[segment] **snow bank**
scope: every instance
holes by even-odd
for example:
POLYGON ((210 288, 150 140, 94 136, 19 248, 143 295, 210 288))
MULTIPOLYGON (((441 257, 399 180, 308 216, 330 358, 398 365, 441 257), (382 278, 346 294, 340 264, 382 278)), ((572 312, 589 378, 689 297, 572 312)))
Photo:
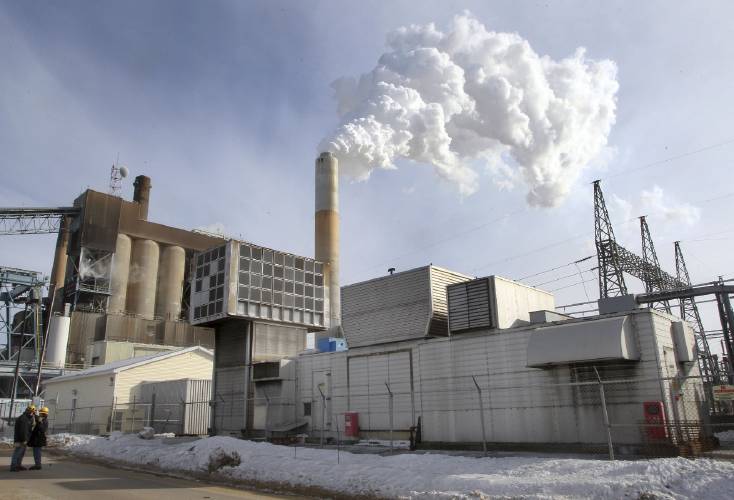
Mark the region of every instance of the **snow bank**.
POLYGON ((638 498, 642 496, 670 499, 694 498, 703 499, 733 498, 734 494, 731 478, 734 474, 734 463, 706 459, 692 460, 680 458, 615 462, 587 459, 566 459, 527 457, 498 457, 474 458, 436 454, 401 454, 390 456, 341 452, 339 464, 335 450, 288 447, 224 437, 214 437, 181 443, 169 443, 161 437, 143 441, 134 435, 114 435, 110 438, 88 437, 66 440, 65 448, 73 453, 121 461, 135 465, 150 465, 171 471, 214 472, 236 480, 265 482, 301 487, 317 487, 349 495, 368 494, 383 497, 477 498, 488 497, 539 498, 638 498))

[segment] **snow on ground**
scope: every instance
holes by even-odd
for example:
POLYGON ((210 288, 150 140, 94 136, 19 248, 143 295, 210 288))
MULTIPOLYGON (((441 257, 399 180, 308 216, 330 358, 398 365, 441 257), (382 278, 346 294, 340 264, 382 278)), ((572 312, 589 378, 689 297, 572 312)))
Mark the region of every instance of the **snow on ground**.
MULTIPOLYGON (((369 440, 361 440, 354 444, 354 446, 381 447, 390 448, 390 440, 381 440, 371 439, 369 440)), ((398 440, 394 440, 392 444, 394 449, 409 449, 410 445, 410 441, 398 440)))
POLYGON ((522 457, 497 457, 475 458, 428 453, 385 455, 340 453, 338 464, 336 450, 278 446, 267 443, 246 441, 227 437, 214 437, 185 442, 157 437, 151 440, 143 440, 134 435, 112 434, 109 438, 85 436, 56 438, 71 453, 121 461, 134 465, 150 465, 164 470, 205 473, 215 471, 227 478, 284 484, 297 487, 310 486, 350 495, 365 494, 393 498, 481 498, 486 497, 539 498, 637 498, 642 497, 664 499, 729 499, 734 497, 734 463, 708 459, 691 460, 680 458, 631 461, 607 461, 590 459, 522 457))

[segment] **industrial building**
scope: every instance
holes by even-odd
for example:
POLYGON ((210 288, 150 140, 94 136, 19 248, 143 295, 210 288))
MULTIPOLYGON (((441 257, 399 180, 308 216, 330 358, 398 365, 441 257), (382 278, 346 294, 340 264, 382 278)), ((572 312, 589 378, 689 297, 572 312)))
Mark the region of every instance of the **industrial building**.
POLYGON ((314 257, 303 256, 247 242, 168 227, 147 221, 150 179, 137 177, 133 202, 87 189, 71 206, 52 213, 62 214, 51 283, 54 290, 48 308, 54 311, 46 343, 49 362, 58 369, 74 364, 133 363, 123 359, 143 355, 167 356, 167 350, 198 345, 214 349, 209 420, 210 433, 246 437, 304 434, 321 439, 408 438, 427 446, 526 445, 561 446, 610 443, 613 428, 616 446, 638 449, 652 438, 678 445, 702 439, 701 426, 717 408, 710 394, 713 384, 721 382, 718 360, 710 354, 693 296, 715 294, 719 302, 725 336, 734 325, 728 294, 734 291, 722 283, 706 288, 691 287, 680 249, 676 243, 676 278, 660 269, 646 222, 642 217, 643 258, 616 244, 598 183, 594 185, 596 236, 600 294, 597 315, 579 318, 559 313, 552 293, 497 276, 477 278, 431 265, 394 273, 342 287, 339 278, 339 227, 338 162, 331 153, 322 153, 315 162, 314 257), (624 273, 644 280, 646 295, 628 295, 624 273), (324 352, 305 349, 307 334, 313 334, 324 352), (669 301, 681 300, 681 319, 673 315, 669 301))
POLYGON ((195 254, 196 270, 192 278, 190 315, 192 325, 209 325, 215 332, 214 394, 212 400, 212 432, 246 436, 259 434, 262 427, 255 425, 255 379, 283 359, 304 352, 307 332, 341 337, 338 237, 338 168, 336 158, 328 152, 316 158, 315 173, 316 196, 315 209, 315 259, 232 240, 195 254))
POLYGON ((694 334, 690 326, 673 316, 650 309, 613 310, 595 317, 576 319, 556 313, 552 294, 495 276, 475 279, 430 266, 343 287, 343 329, 350 348, 347 352, 304 354, 279 362, 276 370, 255 383, 282 404, 267 404, 263 397, 257 402, 262 429, 286 429, 298 424, 302 432, 334 439, 348 428, 345 418, 358 418, 357 432, 345 438, 407 439, 418 427, 425 446, 478 445, 483 439, 491 444, 562 446, 606 444, 607 436, 597 385, 597 376, 620 384, 607 386, 606 405, 609 420, 628 426, 615 429, 615 445, 633 449, 646 443, 648 434, 641 425, 645 405, 654 402, 666 413, 669 426, 680 420, 688 425, 705 417, 704 392, 696 361, 694 334), (437 281, 452 283, 445 287, 436 286, 437 281))
POLYGON ((171 417, 170 412, 174 412, 173 421, 180 417, 182 404, 195 404, 198 410, 206 410, 206 418, 199 434, 206 433, 208 426, 208 403, 210 396, 210 385, 213 363, 213 353, 209 350, 196 346, 147 356, 117 361, 52 378, 45 382, 45 404, 50 408, 52 417, 51 424, 53 431, 98 434, 119 430, 128 431, 139 430, 156 418, 151 413, 151 407, 157 403, 159 416, 171 417), (173 389, 182 386, 181 379, 187 381, 183 386, 191 385, 203 380, 207 381, 204 393, 191 395, 188 391, 181 392, 173 389), (157 387, 159 395, 158 399, 151 397, 157 387))

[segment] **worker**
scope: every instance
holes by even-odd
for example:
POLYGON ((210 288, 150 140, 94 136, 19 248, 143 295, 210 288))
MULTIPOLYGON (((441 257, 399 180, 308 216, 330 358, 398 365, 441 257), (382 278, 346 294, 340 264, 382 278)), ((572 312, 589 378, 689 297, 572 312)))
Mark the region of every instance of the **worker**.
POLYGON ((32 448, 35 465, 29 468, 32 470, 38 470, 42 469, 42 447, 47 446, 47 439, 46 434, 48 430, 48 420, 47 420, 49 411, 47 407, 43 407, 39 410, 39 414, 36 418, 36 422, 28 442, 28 446, 32 448))
POLYGON ((21 465, 26 450, 27 444, 35 423, 35 415, 36 407, 31 403, 22 414, 15 420, 14 437, 14 449, 11 460, 10 470, 13 472, 25 470, 27 469, 21 465))

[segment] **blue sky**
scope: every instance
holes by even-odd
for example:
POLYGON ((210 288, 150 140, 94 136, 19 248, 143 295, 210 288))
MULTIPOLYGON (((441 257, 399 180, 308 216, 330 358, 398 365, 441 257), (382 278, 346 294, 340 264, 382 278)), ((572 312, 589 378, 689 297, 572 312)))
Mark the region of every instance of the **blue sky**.
MULTIPOLYGON (((558 60, 585 46, 589 58, 615 60, 618 70, 617 116, 604 158, 585 171, 564 203, 552 210, 526 206, 523 189, 499 190, 481 167, 478 193, 462 198, 453 186, 438 179, 429 166, 399 160, 397 170, 375 172, 367 183, 342 179, 342 282, 349 283, 380 275, 389 267, 403 269, 431 263, 474 275, 498 274, 518 279, 593 253, 592 179, 601 178, 620 241, 629 248, 639 252, 639 228, 633 218, 646 211, 663 265, 673 272, 672 241, 682 239, 693 281, 708 281, 721 274, 734 276, 729 248, 734 232, 731 222, 734 94, 730 91, 734 75, 733 9, 729 2, 535 2, 290 2, 142 1, 120 2, 0 2, 0 146, 3 181, 0 185, 0 206, 68 205, 86 187, 106 191, 110 165, 117 158, 135 174, 152 177, 151 219, 186 229, 222 223, 228 234, 305 255, 313 254, 313 163, 319 142, 339 125, 331 84, 336 78, 370 72, 384 51, 387 34, 402 25, 432 23, 445 30, 454 16, 468 10, 490 30, 516 32, 538 53, 558 60)), ((1 265, 49 271, 54 237, 4 237, 0 246, 1 265)), ((584 274, 586 292, 578 277, 563 278, 544 286, 557 291, 557 303, 580 301, 597 295, 593 272, 584 274)), ((527 281, 534 285, 568 275, 577 269, 572 266, 527 281)), ((133 186, 127 182, 123 194, 130 198, 133 186)))

